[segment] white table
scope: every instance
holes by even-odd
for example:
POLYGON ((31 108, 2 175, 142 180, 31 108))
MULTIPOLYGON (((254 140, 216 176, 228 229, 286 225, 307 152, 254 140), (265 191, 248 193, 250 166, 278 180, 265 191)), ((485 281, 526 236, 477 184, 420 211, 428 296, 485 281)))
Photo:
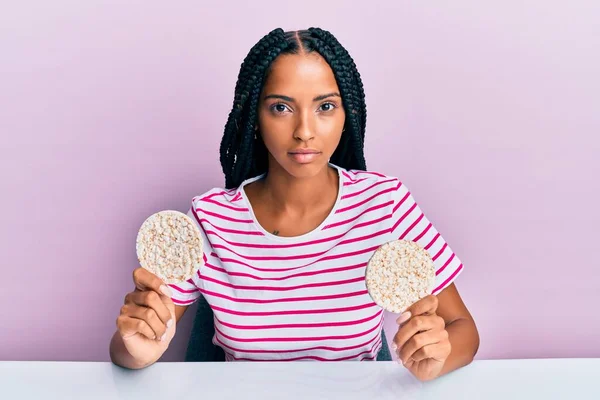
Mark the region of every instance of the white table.
POLYGON ((125 370, 108 363, 56 362, 0 362, 0 396, 3 400, 22 399, 162 399, 183 399, 187 400, 206 399, 345 399, 445 399, 600 399, 600 359, 549 359, 545 360, 515 360, 477 361, 460 370, 431 382, 422 383, 413 378, 402 366, 394 362, 337 362, 326 363, 306 362, 282 363, 158 363, 146 369, 135 371, 125 370))

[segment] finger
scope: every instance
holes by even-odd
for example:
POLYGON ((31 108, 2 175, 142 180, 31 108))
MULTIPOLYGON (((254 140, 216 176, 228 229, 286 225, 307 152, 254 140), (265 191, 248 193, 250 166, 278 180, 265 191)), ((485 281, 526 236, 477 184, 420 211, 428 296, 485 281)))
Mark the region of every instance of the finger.
POLYGON ((399 350, 401 349, 409 339, 418 333, 427 331, 435 328, 439 328, 444 326, 439 322, 444 320, 437 316, 416 316, 400 327, 394 338, 394 342, 399 350))
POLYGON ((124 305, 122 308, 122 314, 129 316, 131 318, 142 320, 152 329, 156 338, 162 340, 167 337, 166 336, 167 325, 160 319, 156 313, 152 308, 131 304, 129 305, 124 305))
POLYGON ((152 290, 165 296, 171 298, 173 294, 170 288, 159 278, 155 275, 140 266, 139 268, 135 269, 133 273, 133 278, 136 288, 141 291, 152 290))
POLYGON ((400 350, 398 355, 404 364, 410 359, 414 359, 413 355, 418 351, 427 346, 439 343, 447 339, 447 332, 444 330, 430 330, 425 332, 417 334, 410 338, 406 343, 400 350))
POLYGON ((124 315, 120 315, 117 319, 117 327, 121 337, 125 340, 139 333, 149 339, 154 340, 156 339, 156 335, 149 325, 145 321, 138 319, 132 318, 128 316, 124 315))
POLYGON ((435 344, 428 345, 423 347, 414 353, 409 359, 411 359, 415 362, 419 362, 426 359, 433 359, 437 361, 442 362, 447 359, 450 354, 451 350, 451 346, 449 341, 445 341, 435 344))
POLYGON ((437 296, 432 295, 428 295, 412 305, 407 309, 413 316, 424 315, 434 315, 438 307, 438 300, 437 296))
POLYGON ((400 325, 404 324, 404 323, 410 319, 412 315, 410 311, 405 311, 405 312, 400 315, 400 316, 396 321, 397 324, 400 325))
POLYGON ((170 302, 170 299, 166 299, 153 291, 147 291, 141 292, 137 291, 128 294, 126 297, 126 304, 136 304, 134 305, 150 308, 154 311, 163 324, 171 326, 172 322, 172 317, 167 304, 164 302, 170 302))

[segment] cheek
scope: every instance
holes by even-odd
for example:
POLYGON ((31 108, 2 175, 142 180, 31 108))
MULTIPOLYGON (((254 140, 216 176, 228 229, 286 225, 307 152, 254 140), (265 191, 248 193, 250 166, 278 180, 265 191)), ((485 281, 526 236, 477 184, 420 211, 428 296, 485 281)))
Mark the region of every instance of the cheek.
POLYGON ((344 129, 345 118, 343 114, 329 120, 324 121, 320 129, 322 138, 324 142, 325 142, 331 153, 336 149, 341 139, 342 134, 342 130, 344 129))
POLYGON ((260 133, 265 144, 269 148, 276 147, 285 141, 285 134, 284 134, 286 127, 282 122, 281 118, 277 119, 270 116, 267 111, 263 111, 259 113, 259 119, 260 133))

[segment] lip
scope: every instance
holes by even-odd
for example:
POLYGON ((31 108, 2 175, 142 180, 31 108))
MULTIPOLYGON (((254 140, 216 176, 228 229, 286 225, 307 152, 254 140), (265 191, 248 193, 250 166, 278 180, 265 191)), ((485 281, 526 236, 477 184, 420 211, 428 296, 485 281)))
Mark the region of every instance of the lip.
POLYGON ((303 149, 298 149, 290 151, 289 154, 319 154, 320 152, 320 151, 313 149, 307 149, 301 148, 303 149))
POLYGON ((307 164, 313 162, 321 153, 320 151, 313 149, 296 149, 289 152, 288 153, 291 158, 296 162, 300 164, 307 164))

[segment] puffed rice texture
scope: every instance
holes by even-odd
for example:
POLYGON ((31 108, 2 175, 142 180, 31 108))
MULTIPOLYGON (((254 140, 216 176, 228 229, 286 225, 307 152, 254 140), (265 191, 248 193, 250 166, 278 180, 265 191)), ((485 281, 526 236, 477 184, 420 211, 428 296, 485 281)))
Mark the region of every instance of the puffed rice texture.
POLYGON ((156 275, 168 284, 176 284, 188 280, 196 273, 203 263, 202 240, 199 228, 187 215, 177 211, 167 210, 153 214, 142 224, 137 235, 136 246, 137 256, 141 266, 156 275))
POLYGON ((366 283, 367 289, 374 302, 385 310, 395 313, 402 313, 414 303, 432 293, 435 282, 435 269, 433 260, 429 253, 421 246, 415 242, 406 240, 397 240, 382 245, 375 251, 368 264, 366 272, 366 283))

